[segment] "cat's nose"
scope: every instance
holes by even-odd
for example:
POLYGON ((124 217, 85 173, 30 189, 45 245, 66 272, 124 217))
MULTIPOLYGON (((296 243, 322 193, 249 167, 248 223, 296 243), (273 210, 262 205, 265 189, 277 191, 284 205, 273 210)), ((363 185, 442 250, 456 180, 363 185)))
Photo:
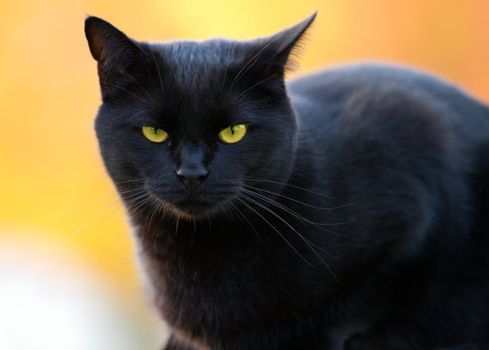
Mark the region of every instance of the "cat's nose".
POLYGON ((184 184, 188 191, 195 191, 198 187, 207 177, 209 173, 208 169, 202 166, 203 167, 182 167, 178 168, 175 172, 178 179, 184 184))

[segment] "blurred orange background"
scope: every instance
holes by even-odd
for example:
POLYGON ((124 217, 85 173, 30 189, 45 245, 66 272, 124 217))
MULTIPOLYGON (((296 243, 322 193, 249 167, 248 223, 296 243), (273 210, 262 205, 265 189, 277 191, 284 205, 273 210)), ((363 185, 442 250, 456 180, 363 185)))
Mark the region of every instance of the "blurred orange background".
MULTIPOLYGON (((87 14, 97 15, 109 21, 135 39, 148 40, 203 39, 216 36, 243 39, 271 34, 297 22, 317 9, 319 13, 302 56, 302 66, 295 74, 300 74, 320 67, 362 59, 389 61, 413 65, 439 74, 457 83, 481 99, 489 102, 489 0, 368 0, 299 1, 295 0, 185 0, 123 1, 1 0, 0 5, 0 199, 0 243, 7 252, 13 244, 22 252, 22 247, 29 246, 35 251, 37 247, 55 246, 57 252, 76 257, 80 264, 88 267, 123 300, 137 309, 142 305, 142 294, 135 266, 133 244, 123 210, 105 173, 99 156, 93 129, 93 118, 100 101, 95 61, 90 56, 83 33, 83 21, 87 14)), ((69 264, 68 260, 58 258, 59 264, 69 264)))

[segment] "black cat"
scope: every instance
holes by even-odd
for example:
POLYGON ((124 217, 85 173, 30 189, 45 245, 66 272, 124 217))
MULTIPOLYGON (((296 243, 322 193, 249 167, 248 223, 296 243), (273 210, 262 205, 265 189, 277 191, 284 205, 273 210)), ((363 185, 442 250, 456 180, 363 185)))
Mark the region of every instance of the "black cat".
POLYGON ((371 64, 355 65, 320 72, 285 83, 284 76, 292 54, 315 16, 270 37, 244 42, 217 40, 152 44, 134 41, 102 19, 87 17, 85 30, 92 55, 97 60, 103 101, 96 119, 96 130, 105 165, 127 208, 139 242, 142 258, 153 285, 156 305, 173 333, 165 349, 243 350, 248 349, 483 349, 489 336, 489 108, 453 86, 428 75, 407 69, 371 64))

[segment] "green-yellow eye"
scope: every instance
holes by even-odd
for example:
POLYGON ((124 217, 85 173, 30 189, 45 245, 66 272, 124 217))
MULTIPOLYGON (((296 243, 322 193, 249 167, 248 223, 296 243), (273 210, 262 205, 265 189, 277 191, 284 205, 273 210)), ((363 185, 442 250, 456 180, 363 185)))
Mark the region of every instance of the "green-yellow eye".
POLYGON ((247 126, 244 124, 236 124, 228 127, 222 130, 218 135, 220 140, 225 143, 230 144, 236 143, 242 140, 246 134, 247 130, 247 126))
POLYGON ((152 142, 157 143, 161 143, 165 141, 168 137, 168 133, 161 129, 150 126, 143 126, 142 128, 142 132, 145 137, 152 142))

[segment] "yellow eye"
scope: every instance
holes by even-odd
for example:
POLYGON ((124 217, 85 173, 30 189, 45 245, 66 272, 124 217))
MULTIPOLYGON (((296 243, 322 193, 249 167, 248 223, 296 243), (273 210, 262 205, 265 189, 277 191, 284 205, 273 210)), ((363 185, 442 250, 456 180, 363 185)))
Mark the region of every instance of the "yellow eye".
POLYGON ((157 143, 161 143, 165 141, 168 137, 168 133, 161 129, 149 126, 143 126, 142 128, 142 132, 145 137, 152 142, 157 143))
POLYGON ((246 134, 247 130, 247 126, 244 124, 236 124, 228 127, 222 130, 218 135, 220 140, 225 143, 230 144, 236 143, 242 140, 246 134))

